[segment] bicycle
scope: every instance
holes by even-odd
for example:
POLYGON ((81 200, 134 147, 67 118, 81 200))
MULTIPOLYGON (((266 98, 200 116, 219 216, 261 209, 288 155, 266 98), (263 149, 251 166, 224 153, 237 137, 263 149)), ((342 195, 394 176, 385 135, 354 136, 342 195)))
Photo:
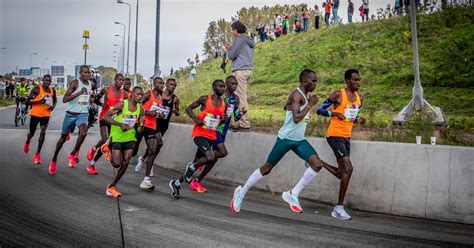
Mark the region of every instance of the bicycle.
POLYGON ((20 126, 17 124, 21 123, 21 125, 25 125, 27 117, 27 113, 26 98, 22 97, 20 97, 16 100, 19 101, 18 107, 16 108, 15 117, 15 125, 16 127, 20 126))

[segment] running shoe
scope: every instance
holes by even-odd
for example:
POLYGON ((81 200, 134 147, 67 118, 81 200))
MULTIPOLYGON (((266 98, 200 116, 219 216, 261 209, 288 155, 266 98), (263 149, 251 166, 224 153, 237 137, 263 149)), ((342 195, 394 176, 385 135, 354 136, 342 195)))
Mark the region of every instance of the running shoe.
POLYGON ((282 193, 282 197, 284 201, 288 203, 292 211, 299 213, 302 213, 303 211, 303 210, 298 200, 298 197, 291 194, 291 191, 286 191, 282 193))
POLYGON ((231 210, 236 214, 237 214, 240 212, 241 206, 242 203, 244 198, 242 196, 241 197, 239 193, 242 188, 243 187, 239 186, 235 189, 233 197, 231 201, 230 206, 231 210))
POLYGON ((109 150, 107 153, 106 151, 106 158, 105 156, 106 161, 110 161, 111 159, 111 154, 109 150))
POLYGON ((52 175, 56 174, 56 162, 52 161, 49 166, 49 169, 48 170, 50 175, 52 175))
POLYGON ((25 143, 23 149, 23 150, 26 155, 29 151, 29 144, 27 143, 25 143))
POLYGON ((192 168, 194 168, 194 164, 191 162, 190 162, 186 165, 186 169, 184 174, 183 175, 184 180, 189 184, 191 182, 192 178, 192 174, 194 173, 195 169, 192 168))
POLYGON ((103 144, 100 148, 102 153, 106 153, 110 151, 109 143, 107 142, 103 144))
POLYGON ((77 163, 75 164, 79 163, 79 158, 78 153, 80 152, 76 152, 74 155, 74 161, 77 163))
POLYGON ((140 185, 140 188, 146 190, 150 191, 154 190, 155 187, 149 178, 145 178, 140 185))
POLYGON ((87 157, 87 160, 90 161, 92 160, 95 154, 96 149, 94 144, 89 150, 86 157, 87 157))
POLYGON ((96 175, 98 174, 96 170, 94 165, 90 164, 87 166, 87 170, 90 174, 91 175, 96 175))
POLYGON ((350 220, 351 218, 351 216, 345 211, 343 206, 339 206, 339 204, 337 207, 336 205, 331 214, 332 217, 342 220, 350 220))
POLYGON ((37 153, 33 158, 33 160, 32 158, 34 164, 39 165, 41 164, 41 158, 40 153, 37 153))
POLYGON ((111 186, 109 185, 106 190, 106 195, 115 197, 116 198, 122 195, 121 194, 121 193, 117 191, 116 186, 111 186))
POLYGON ((142 159, 144 158, 140 157, 137 157, 137 163, 135 167, 135 172, 137 173, 141 171, 143 165, 143 161, 142 159))
POLYGON ((68 166, 72 168, 74 168, 76 165, 75 155, 71 154, 68 154, 67 160, 68 159, 69 161, 68 166))
POLYGON ((171 190, 171 195, 175 200, 180 199, 180 195, 179 192, 180 186, 176 186, 176 180, 172 180, 169 182, 169 186, 171 190))
POLYGON ((205 193, 207 191, 200 183, 200 182, 194 179, 193 179, 191 183, 190 182, 189 187, 190 189, 199 193, 205 193))

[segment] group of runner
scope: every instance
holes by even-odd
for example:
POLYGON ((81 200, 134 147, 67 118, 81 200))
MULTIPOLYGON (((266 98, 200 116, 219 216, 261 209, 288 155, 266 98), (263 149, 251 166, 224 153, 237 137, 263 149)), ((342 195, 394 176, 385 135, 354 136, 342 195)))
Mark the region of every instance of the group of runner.
MULTIPOLYGON (((150 178, 153 173, 154 161, 163 145, 163 137, 167 131, 172 114, 179 116, 179 98, 174 94, 177 84, 176 79, 170 78, 165 81, 160 77, 154 77, 152 89, 145 91, 138 85, 131 90, 124 90, 125 75, 117 74, 114 79, 114 84, 101 90, 97 95, 93 93, 93 82, 89 81, 90 71, 89 66, 81 66, 79 79, 72 81, 63 98, 63 102, 69 104, 63 121, 62 130, 49 169, 51 175, 56 174, 57 158, 62 147, 75 127, 80 130, 74 148, 68 155, 69 167, 75 167, 79 160, 79 151, 88 131, 88 106, 93 103, 103 106, 99 116, 100 140, 88 150, 86 157, 90 162, 87 169, 91 175, 97 175, 95 164, 104 153, 114 168, 118 169, 113 182, 106 187, 106 194, 117 198, 121 195, 116 186, 118 182, 125 173, 132 157, 138 155, 140 143, 144 137, 147 148, 144 155, 137 158, 135 172, 139 172, 145 164, 145 176, 139 187, 145 190, 151 190, 155 188, 150 178)), ((299 194, 317 175, 323 167, 340 180, 339 199, 331 214, 335 218, 346 220, 351 218, 343 206, 345 196, 352 173, 352 165, 350 159, 350 141, 353 124, 365 124, 364 118, 358 116, 363 100, 358 92, 360 85, 360 76, 358 70, 348 69, 344 75, 346 87, 334 92, 317 109, 316 113, 331 118, 326 135, 328 143, 337 158, 338 167, 332 166, 320 159, 317 153, 305 137, 305 132, 310 119, 311 109, 318 103, 318 97, 308 94, 315 90, 318 80, 315 71, 304 69, 299 76, 300 85, 291 92, 285 105, 285 120, 266 162, 252 173, 244 185, 236 188, 230 204, 231 209, 235 214, 240 212, 242 203, 247 191, 274 168, 287 152, 291 150, 306 162, 307 167, 301 179, 292 189, 282 193, 283 200, 289 204, 291 210, 299 213, 304 212, 298 200, 299 194)), ((192 133, 192 138, 197 147, 195 158, 185 166, 182 176, 168 183, 173 199, 179 199, 181 186, 186 182, 191 190, 202 193, 208 191, 200 184, 219 159, 226 157, 228 153, 225 143, 226 135, 232 120, 237 121, 248 110, 239 108, 240 101, 235 92, 238 82, 234 76, 229 76, 224 80, 215 80, 212 84, 212 93, 199 97, 186 108, 186 112, 195 123, 192 133), (196 178, 192 175, 198 170, 202 170, 196 178), (201 111, 196 115, 194 111, 197 107, 201 111)), ((43 84, 35 87, 28 96, 27 101, 32 106, 30 128, 23 151, 28 154, 30 142, 39 123, 41 128, 38 149, 33 159, 34 164, 41 164, 40 153, 49 119, 57 103, 56 92, 50 87, 51 76, 44 76, 43 84)))

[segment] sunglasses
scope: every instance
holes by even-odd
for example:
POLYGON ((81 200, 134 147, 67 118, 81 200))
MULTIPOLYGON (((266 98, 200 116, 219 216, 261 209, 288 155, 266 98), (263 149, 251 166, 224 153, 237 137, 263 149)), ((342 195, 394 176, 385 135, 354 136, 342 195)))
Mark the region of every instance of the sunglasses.
POLYGON ((51 82, 51 80, 42 80, 45 82, 51 82))

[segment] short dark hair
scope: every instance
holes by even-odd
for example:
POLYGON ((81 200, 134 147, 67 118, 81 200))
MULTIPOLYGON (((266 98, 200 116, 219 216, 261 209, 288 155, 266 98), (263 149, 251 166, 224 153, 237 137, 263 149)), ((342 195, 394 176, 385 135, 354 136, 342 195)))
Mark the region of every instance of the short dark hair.
POLYGON ((236 29, 238 33, 243 34, 241 33, 246 33, 247 29, 245 25, 241 22, 238 20, 234 22, 231 25, 232 30, 236 29))
POLYGON ((227 75, 226 82, 226 83, 230 80, 237 80, 235 76, 231 75, 229 75, 228 77, 227 75))
POLYGON ((224 84, 224 81, 220 79, 216 79, 218 80, 214 80, 212 84, 212 85, 213 90, 216 86, 218 82, 219 84, 219 82, 223 84, 224 84))
POLYGON ((300 73, 299 78, 300 83, 304 81, 303 80, 311 74, 316 74, 313 70, 309 69, 305 69, 300 73))
POLYGON ((167 83, 171 81, 174 81, 176 83, 177 82, 175 78, 169 78, 166 80, 166 84, 167 83))
POLYGON ((131 79, 127 77, 126 76, 125 81, 131 81, 131 79))
POLYGON ((132 90, 134 92, 139 89, 141 89, 143 92, 143 88, 140 86, 134 86, 132 90))
POLYGON ((48 78, 52 78, 50 74, 45 74, 43 77, 43 79, 48 78))
POLYGON ((356 69, 349 69, 345 72, 344 76, 345 80, 350 80, 351 78, 353 73, 355 73, 359 74, 359 71, 356 69))
POLYGON ((121 73, 117 73, 114 78, 115 81, 118 77, 122 76, 123 77, 125 76, 121 73))
POLYGON ((153 83, 155 83, 156 80, 161 79, 159 80, 164 81, 162 77, 156 76, 158 77, 154 77, 153 79, 153 83))
POLYGON ((80 68, 79 72, 80 70, 80 72, 84 70, 82 69, 87 69, 91 68, 87 65, 81 65, 80 68))

